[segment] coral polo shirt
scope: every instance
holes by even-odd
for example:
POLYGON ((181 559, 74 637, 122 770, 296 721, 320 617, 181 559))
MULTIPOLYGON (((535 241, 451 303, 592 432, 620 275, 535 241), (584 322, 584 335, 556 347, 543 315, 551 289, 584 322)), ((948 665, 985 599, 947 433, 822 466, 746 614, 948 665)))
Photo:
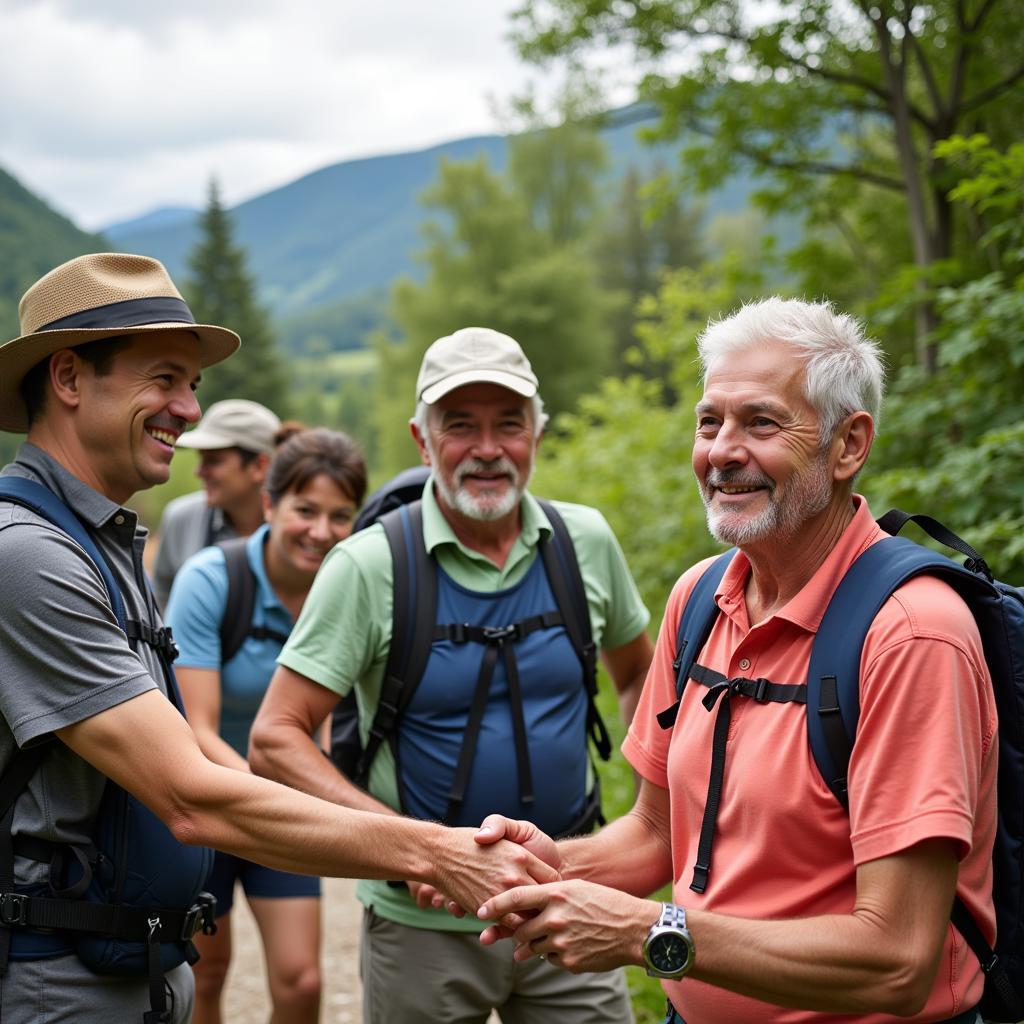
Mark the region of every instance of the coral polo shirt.
MULTIPOLYGON (((861 659, 861 715, 849 771, 850 815, 839 805, 817 770, 808 744, 805 706, 733 698, 724 781, 708 887, 702 895, 690 889, 708 783, 716 707, 710 714, 700 702, 708 690, 690 680, 685 690, 674 730, 662 730, 654 716, 675 702, 673 661, 678 620, 692 588, 709 560, 686 572, 672 591, 640 705, 622 749, 641 776, 670 792, 674 900, 683 906, 756 919, 786 919, 849 913, 854 905, 856 867, 937 836, 955 840, 960 855, 958 893, 992 942, 995 926, 991 895, 991 850, 995 831, 996 711, 979 635, 969 609, 943 581, 919 576, 897 590, 879 612, 867 636, 861 659)), ((779 683, 804 683, 812 644, 827 602, 856 556, 883 536, 862 498, 854 497, 855 515, 839 542, 803 589, 781 611, 751 627, 744 596, 751 566, 741 551, 733 561, 714 596, 721 613, 697 662, 728 676, 764 677, 779 683)), ((896 1019, 887 1015, 838 1015, 776 1007, 691 979, 663 983, 668 997, 689 1024, 807 1024, 841 1020, 875 1024, 896 1019)), ((975 1005, 984 984, 978 962, 950 924, 933 990, 917 1022, 941 1021, 975 1005)))

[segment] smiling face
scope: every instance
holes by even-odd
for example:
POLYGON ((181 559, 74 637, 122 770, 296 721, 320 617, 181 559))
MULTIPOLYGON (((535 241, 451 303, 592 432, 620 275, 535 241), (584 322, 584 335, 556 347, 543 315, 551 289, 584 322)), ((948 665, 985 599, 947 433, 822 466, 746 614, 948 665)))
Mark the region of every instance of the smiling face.
POLYGON ((68 363, 75 375, 77 394, 74 415, 74 433, 87 467, 83 478, 117 503, 123 503, 135 492, 167 481, 175 442, 188 425, 197 421, 201 412, 194 393, 200 374, 200 345, 195 335, 185 329, 133 336, 132 342, 115 354, 107 373, 98 373, 96 367, 76 357, 68 363))
POLYGON ((265 495, 265 515, 270 527, 267 551, 268 569, 273 580, 281 571, 308 577, 310 582, 331 548, 350 535, 357 510, 355 501, 326 474, 322 473, 313 477, 299 490, 285 492, 273 506, 265 495))
POLYGON ((482 383, 459 388, 442 397, 429 410, 426 437, 414 434, 433 471, 440 504, 446 510, 471 521, 497 521, 517 512, 519 502, 532 474, 539 437, 535 432, 529 400, 497 385, 482 383))
POLYGON ((709 530, 721 542, 743 546, 791 541, 808 522, 827 509, 838 492, 828 449, 820 448, 818 415, 804 394, 805 368, 800 358, 787 346, 775 345, 726 353, 709 368, 703 397, 696 408, 697 428, 693 452, 693 466, 707 514, 709 530))
POLYGON ((196 474, 203 482, 207 503, 212 506, 227 509, 243 506, 258 510, 260 491, 265 479, 269 458, 263 454, 247 460, 238 448, 201 449, 196 474))

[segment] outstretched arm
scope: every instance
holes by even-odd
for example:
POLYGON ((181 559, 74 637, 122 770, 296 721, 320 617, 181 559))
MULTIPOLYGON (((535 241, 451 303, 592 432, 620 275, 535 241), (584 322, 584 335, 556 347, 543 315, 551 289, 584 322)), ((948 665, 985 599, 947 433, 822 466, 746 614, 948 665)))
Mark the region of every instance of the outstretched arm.
POLYGON ((491 893, 512 886, 556 879, 558 873, 517 844, 506 842, 487 849, 474 842, 472 829, 454 829, 391 815, 360 813, 287 788, 273 782, 214 764, 203 755, 187 723, 158 691, 151 690, 59 731, 57 736, 80 756, 146 804, 183 843, 210 846, 271 867, 309 874, 372 878, 410 878, 435 885, 469 908, 476 908, 491 893))

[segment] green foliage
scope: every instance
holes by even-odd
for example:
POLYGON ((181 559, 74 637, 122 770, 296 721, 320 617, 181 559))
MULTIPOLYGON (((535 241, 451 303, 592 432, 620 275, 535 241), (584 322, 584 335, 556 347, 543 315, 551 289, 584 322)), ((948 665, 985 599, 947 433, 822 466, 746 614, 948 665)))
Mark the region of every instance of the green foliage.
MULTIPOLYGON (((559 242, 552 236, 552 213, 538 226, 531 217, 529 200, 514 186, 492 172, 483 159, 467 163, 441 163, 440 179, 423 198, 442 218, 427 225, 424 258, 429 273, 422 284, 405 279, 395 287, 393 316, 404 338, 399 344, 379 335, 373 342, 380 361, 376 415, 382 463, 392 470, 408 464, 413 454, 405 425, 413 411, 416 373, 424 350, 437 338, 467 326, 486 326, 508 333, 522 344, 538 375, 544 400, 554 413, 571 407, 577 396, 591 388, 608 367, 612 341, 605 317, 618 299, 601 290, 593 261, 579 241, 559 242)), ((574 216, 558 214, 558 224, 574 224, 574 216)))
POLYGON ((216 182, 211 182, 208 205, 200 220, 201 236, 188 258, 191 275, 185 283, 184 292, 197 322, 229 327, 242 337, 242 348, 226 361, 204 371, 200 394, 205 407, 224 398, 245 398, 262 403, 282 415, 287 415, 287 377, 270 330, 268 314, 256 302, 253 281, 246 268, 245 251, 234 244, 231 219, 221 202, 216 182))
POLYGON ((623 379, 605 377, 596 391, 581 398, 576 411, 559 416, 542 444, 535 487, 538 493, 595 506, 604 513, 620 541, 644 599, 656 618, 660 614, 673 582, 689 566, 716 549, 706 529, 704 513, 690 469, 694 406, 700 394, 695 339, 709 318, 723 316, 744 300, 757 294, 761 280, 734 254, 717 263, 665 273, 659 293, 641 303, 637 346, 628 355, 635 369, 623 379))
POLYGON ((0 169, 0 342, 19 335, 18 303, 25 290, 45 273, 68 260, 85 253, 109 251, 109 243, 100 236, 83 232, 26 189, 12 176, 0 169))
MULTIPOLYGON (((1018 48, 1007 43, 1024 29, 1024 8, 1013 0, 968 4, 950 0, 929 4, 841 4, 818 0, 794 0, 768 5, 725 0, 528 0, 516 17, 519 46, 525 56, 540 61, 563 57, 576 61, 589 50, 625 47, 646 72, 641 94, 656 103, 663 117, 651 140, 680 139, 680 180, 707 190, 744 168, 761 176, 765 184, 759 198, 768 210, 802 210, 811 225, 833 222, 833 237, 851 244, 849 267, 860 266, 880 280, 891 265, 891 244, 879 248, 857 235, 858 219, 845 216, 851 200, 856 206, 891 193, 897 200, 896 214, 882 223, 896 249, 909 249, 920 272, 953 255, 963 226, 952 217, 944 158, 934 145, 966 127, 985 127, 998 143, 1012 140, 1022 109, 1024 69, 1018 48)), ((919 357, 929 369, 934 354, 923 338, 936 319, 923 292, 913 310, 919 357)), ((812 267, 813 250, 805 252, 803 267, 812 267)))
POLYGON ((938 359, 938 370, 930 380, 916 366, 902 366, 893 379, 874 464, 885 470, 868 481, 876 506, 893 504, 911 511, 926 511, 943 520, 981 549, 996 572, 1008 580, 1024 580, 1024 146, 1017 144, 1002 152, 983 137, 952 140, 942 147, 942 156, 965 173, 952 194, 989 223, 980 243, 998 269, 975 277, 969 260, 948 265, 932 291, 940 319, 934 338, 938 359))

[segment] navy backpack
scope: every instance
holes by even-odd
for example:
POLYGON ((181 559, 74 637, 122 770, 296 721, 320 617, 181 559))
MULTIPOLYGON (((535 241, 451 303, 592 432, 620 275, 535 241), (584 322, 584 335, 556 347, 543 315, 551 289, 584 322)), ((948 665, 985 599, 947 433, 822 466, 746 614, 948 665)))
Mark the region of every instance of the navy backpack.
MULTIPOLYGON (((847 572, 826 609, 813 644, 806 686, 774 683, 764 679, 729 679, 696 663, 719 612, 713 596, 736 550, 718 556, 696 583, 681 616, 677 632, 675 662, 677 699, 690 679, 710 688, 703 702, 710 711, 721 700, 714 730, 711 776, 691 889, 702 893, 709 881, 716 814, 723 783, 730 697, 738 695, 761 701, 806 703, 808 739, 814 760, 828 787, 845 808, 848 804, 846 775, 859 717, 859 675, 862 644, 877 612, 899 586, 919 574, 937 575, 957 592, 975 616, 992 680, 999 721, 998 821, 993 853, 993 893, 997 923, 996 949, 991 948, 967 908, 957 898, 950 918, 981 962, 986 984, 979 1010, 987 1021, 1016 1022, 1024 1018, 1024 835, 1024 596, 1019 589, 994 580, 986 562, 973 548, 931 517, 892 510, 877 522, 889 536, 864 551, 847 572), (942 544, 966 556, 964 566, 896 534, 911 519, 942 544)), ((663 729, 674 726, 679 700, 657 717, 663 729)))
MULTIPOLYGON (((164 1024, 170 1020, 163 974, 184 962, 198 959, 191 938, 199 931, 213 933, 214 897, 202 890, 212 863, 212 850, 180 844, 155 814, 108 778, 93 828, 92 844, 84 848, 11 834, 15 802, 56 741, 51 740, 19 750, 0 780, 0 975, 6 971, 8 960, 36 960, 73 952, 95 973, 148 976, 151 1008, 143 1017, 144 1024, 164 1024), (15 855, 50 864, 48 884, 16 889, 12 870, 15 855)), ((123 599, 107 563, 81 520, 46 487, 25 478, 1 477, 0 500, 17 503, 36 512, 83 547, 104 580, 114 614, 125 636, 154 646, 165 669, 169 700, 184 713, 170 663, 175 652, 169 629, 154 630, 146 624, 127 620, 123 599)))

